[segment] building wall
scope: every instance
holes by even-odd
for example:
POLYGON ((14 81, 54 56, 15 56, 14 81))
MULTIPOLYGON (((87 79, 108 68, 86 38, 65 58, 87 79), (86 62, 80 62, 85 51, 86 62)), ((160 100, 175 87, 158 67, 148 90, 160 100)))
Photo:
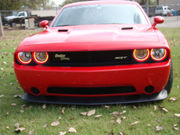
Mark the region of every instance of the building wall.
POLYGON ((180 10, 180 0, 159 0, 159 5, 166 5, 175 10, 180 10))
POLYGON ((59 10, 31 10, 31 15, 36 15, 41 17, 50 16, 56 16, 56 14, 57 14, 59 10))

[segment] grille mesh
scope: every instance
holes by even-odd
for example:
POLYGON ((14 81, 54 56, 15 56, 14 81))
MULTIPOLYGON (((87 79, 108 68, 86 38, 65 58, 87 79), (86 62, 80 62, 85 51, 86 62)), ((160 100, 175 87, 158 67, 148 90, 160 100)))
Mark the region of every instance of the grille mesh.
POLYGON ((136 89, 132 86, 121 86, 119 87, 108 87, 86 88, 79 88, 63 87, 49 87, 47 90, 48 93, 59 94, 67 94, 82 95, 93 95, 108 94, 114 94, 125 93, 129 93, 136 92, 136 89))
POLYGON ((51 66, 98 66, 115 65, 123 65, 132 64, 136 62, 133 58, 132 56, 132 52, 131 50, 128 50, 124 51, 96 51, 90 52, 92 51, 84 52, 50 52, 49 55, 49 62, 44 65, 51 66))

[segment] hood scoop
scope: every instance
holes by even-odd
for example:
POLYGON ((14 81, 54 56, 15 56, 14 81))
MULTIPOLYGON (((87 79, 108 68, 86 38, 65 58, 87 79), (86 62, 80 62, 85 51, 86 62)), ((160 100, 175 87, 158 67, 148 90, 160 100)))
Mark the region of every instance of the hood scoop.
POLYGON ((120 29, 124 30, 130 30, 134 28, 132 27, 124 27, 120 29))
POLYGON ((68 32, 68 29, 59 29, 58 32, 68 32))

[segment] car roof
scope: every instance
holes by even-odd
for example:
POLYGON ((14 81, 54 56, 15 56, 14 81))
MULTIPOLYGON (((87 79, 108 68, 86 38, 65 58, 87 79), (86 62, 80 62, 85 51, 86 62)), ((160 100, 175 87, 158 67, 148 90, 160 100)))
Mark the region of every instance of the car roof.
POLYGON ((77 6, 82 5, 86 5, 101 4, 127 4, 138 5, 138 3, 134 1, 124 0, 91 0, 87 1, 76 2, 69 4, 65 5, 65 7, 77 6))

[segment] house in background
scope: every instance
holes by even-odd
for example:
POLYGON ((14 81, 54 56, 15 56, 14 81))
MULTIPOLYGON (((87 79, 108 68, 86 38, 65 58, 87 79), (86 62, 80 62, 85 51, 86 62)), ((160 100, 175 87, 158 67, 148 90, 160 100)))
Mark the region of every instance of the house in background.
POLYGON ((157 0, 158 5, 162 5, 167 6, 170 8, 176 10, 174 11, 179 11, 180 9, 180 0, 157 0))
POLYGON ((149 16, 154 16, 155 14, 155 10, 157 6, 167 6, 171 9, 174 9, 175 11, 179 11, 179 16, 180 14, 180 0, 129 0, 131 1, 135 1, 139 2, 145 11, 149 16))

